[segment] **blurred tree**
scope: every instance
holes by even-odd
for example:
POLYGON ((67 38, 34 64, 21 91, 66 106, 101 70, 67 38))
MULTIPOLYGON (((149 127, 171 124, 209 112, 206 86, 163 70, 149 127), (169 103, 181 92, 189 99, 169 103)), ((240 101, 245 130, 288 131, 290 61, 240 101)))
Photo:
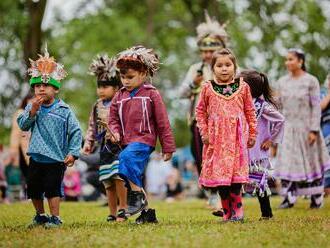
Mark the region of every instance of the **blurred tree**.
MULTIPOLYGON (((308 0, 304 1, 286 0, 269 0, 260 2, 259 0, 236 0, 230 1, 214 0, 142 0, 138 2, 130 0, 112 0, 94 1, 82 0, 78 6, 70 11, 73 15, 71 19, 63 17, 60 10, 52 24, 44 33, 43 41, 47 41, 50 52, 64 65, 70 76, 64 81, 60 96, 74 107, 84 129, 85 128, 91 106, 96 97, 95 79, 88 75, 88 67, 95 55, 104 52, 112 56, 132 45, 141 44, 154 48, 161 58, 162 64, 159 72, 154 80, 154 84, 159 87, 167 104, 179 147, 189 143, 189 130, 184 124, 186 119, 185 104, 178 99, 177 88, 191 63, 198 62, 198 53, 194 38, 196 25, 204 19, 203 11, 204 7, 222 23, 229 21, 227 29, 230 37, 230 46, 234 51, 242 68, 252 67, 267 73, 273 81, 285 73, 284 61, 283 57, 288 47, 300 47, 306 51, 308 70, 322 81, 328 72, 330 65, 330 15, 326 13, 327 0, 308 0), (95 5, 92 12, 88 11, 91 5, 95 5)), ((1 99, 11 99, 18 94, 9 89, 21 90, 22 84, 25 71, 24 63, 23 42, 28 32, 29 15, 24 0, 1 0, 0 5, 0 70, 1 74, 0 95, 1 99), (2 87, 5 82, 9 86, 2 87)), ((8 102, 1 106, 0 126, 10 127, 4 116, 8 117, 18 102, 8 102)), ((1 135, 0 142, 5 139, 1 135)))
POLYGON ((22 86, 22 82, 26 82, 26 69, 29 64, 29 58, 35 59, 40 51, 42 43, 42 33, 41 26, 46 6, 47 0, 28 0, 24 1, 15 0, 11 1, 0 1, 0 57, 0 76, 1 80, 0 91, 0 137, 1 135, 0 143, 4 142, 8 142, 9 127, 11 119, 11 115, 15 110, 21 99, 22 95, 26 93, 27 87, 22 86))

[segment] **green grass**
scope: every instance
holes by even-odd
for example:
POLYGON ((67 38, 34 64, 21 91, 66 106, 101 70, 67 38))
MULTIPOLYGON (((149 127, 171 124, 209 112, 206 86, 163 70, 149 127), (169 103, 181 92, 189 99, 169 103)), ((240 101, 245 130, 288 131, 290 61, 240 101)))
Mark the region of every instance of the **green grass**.
POLYGON ((211 215, 209 210, 205 208, 205 201, 191 200, 175 203, 154 202, 150 204, 157 209, 157 213, 160 223, 138 226, 134 224, 134 218, 124 223, 106 223, 107 207, 100 207, 100 203, 61 203, 61 217, 65 222, 60 229, 52 230, 46 230, 41 227, 30 230, 26 227, 34 213, 31 203, 20 203, 9 205, 0 205, 0 247, 106 247, 220 247, 330 247, 330 199, 327 199, 323 208, 319 210, 309 210, 309 201, 301 199, 293 209, 285 210, 278 210, 274 208, 281 202, 279 198, 273 197, 272 202, 275 218, 270 221, 259 221, 259 207, 256 199, 244 199, 246 221, 242 224, 236 223, 220 223, 219 219, 211 215))

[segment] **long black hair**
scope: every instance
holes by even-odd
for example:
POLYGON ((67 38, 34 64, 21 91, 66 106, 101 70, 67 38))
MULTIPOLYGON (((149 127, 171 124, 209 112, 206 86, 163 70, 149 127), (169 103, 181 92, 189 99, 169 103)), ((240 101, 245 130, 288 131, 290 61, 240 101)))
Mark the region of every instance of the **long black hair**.
POLYGON ((303 60, 302 61, 301 69, 306 72, 305 57, 305 52, 304 54, 303 50, 296 48, 291 48, 288 51, 289 53, 293 53, 299 60, 303 60))
POLYGON ((258 98, 262 96, 263 96, 264 100, 268 102, 274 106, 274 107, 278 108, 276 102, 273 97, 273 93, 271 87, 270 87, 268 78, 265 73, 261 73, 255 70, 245 70, 240 73, 239 77, 243 77, 243 79, 250 87, 251 93, 253 98, 258 98))

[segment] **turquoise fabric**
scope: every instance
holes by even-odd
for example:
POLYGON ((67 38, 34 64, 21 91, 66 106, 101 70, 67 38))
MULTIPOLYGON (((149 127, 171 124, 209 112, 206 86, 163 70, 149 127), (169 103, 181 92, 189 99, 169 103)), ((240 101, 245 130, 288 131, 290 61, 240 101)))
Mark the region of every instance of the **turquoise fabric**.
POLYGON ((19 127, 24 131, 28 131, 31 130, 31 138, 27 154, 32 157, 46 157, 53 161, 63 162, 66 156, 69 154, 79 158, 79 153, 82 141, 82 135, 78 120, 68 105, 61 100, 59 100, 50 111, 41 111, 40 109, 34 117, 30 117, 29 115, 32 105, 28 104, 23 113, 17 119, 19 127))

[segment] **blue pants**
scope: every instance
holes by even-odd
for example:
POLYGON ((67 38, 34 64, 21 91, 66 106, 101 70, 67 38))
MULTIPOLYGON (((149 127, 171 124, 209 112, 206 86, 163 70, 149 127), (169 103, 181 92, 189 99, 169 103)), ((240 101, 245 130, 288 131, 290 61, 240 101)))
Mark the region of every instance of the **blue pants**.
POLYGON ((141 143, 137 142, 133 142, 126 146, 126 147, 119 155, 119 175, 125 179, 126 181, 130 181, 139 187, 143 186, 142 178, 151 153, 152 153, 155 148, 148 145, 141 143))

